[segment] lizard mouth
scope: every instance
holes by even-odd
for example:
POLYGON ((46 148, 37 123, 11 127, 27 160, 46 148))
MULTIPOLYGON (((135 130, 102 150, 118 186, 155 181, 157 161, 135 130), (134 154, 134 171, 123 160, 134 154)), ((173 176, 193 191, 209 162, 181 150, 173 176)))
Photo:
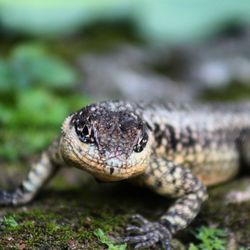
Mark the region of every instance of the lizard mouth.
POLYGON ((107 160, 96 157, 90 153, 94 151, 93 149, 81 147, 79 151, 80 147, 76 146, 73 142, 68 140, 64 140, 62 147, 62 155, 65 161, 71 165, 86 171, 93 175, 98 179, 104 181, 117 181, 133 177, 143 173, 147 165, 147 159, 143 157, 139 158, 137 162, 135 159, 132 162, 129 158, 127 161, 122 161, 116 158, 112 158, 107 160), (68 148, 72 148, 69 151, 68 148))

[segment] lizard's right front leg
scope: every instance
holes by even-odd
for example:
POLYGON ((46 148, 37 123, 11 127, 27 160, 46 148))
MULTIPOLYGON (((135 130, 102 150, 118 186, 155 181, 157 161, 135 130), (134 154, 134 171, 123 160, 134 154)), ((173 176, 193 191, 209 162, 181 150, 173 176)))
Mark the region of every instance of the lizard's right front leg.
POLYGON ((122 241, 135 245, 136 250, 137 249, 151 246, 161 242, 164 248, 165 249, 170 250, 171 248, 170 243, 172 236, 177 232, 187 227, 191 223, 198 213, 202 204, 207 198, 206 188, 197 177, 193 175, 191 171, 186 167, 176 164, 163 158, 152 158, 148 168, 144 174, 138 177, 139 184, 141 181, 158 193, 164 195, 177 198, 173 205, 166 211, 159 221, 151 222, 139 215, 133 217, 133 220, 136 225, 128 226, 127 231, 131 234, 122 241))
POLYGON ((47 151, 43 152, 39 160, 34 164, 32 166, 27 176, 19 186, 16 190, 10 192, 8 191, 0 191, 0 205, 18 205, 25 204, 31 201, 35 196, 38 192, 45 184, 54 174, 58 169, 61 164, 62 160, 60 159, 59 148, 59 140, 56 140, 50 147, 47 151))

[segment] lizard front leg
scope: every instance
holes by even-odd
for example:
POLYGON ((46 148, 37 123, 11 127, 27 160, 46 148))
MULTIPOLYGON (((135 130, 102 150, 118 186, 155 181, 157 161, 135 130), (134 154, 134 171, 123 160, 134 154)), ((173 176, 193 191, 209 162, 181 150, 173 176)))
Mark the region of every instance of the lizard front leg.
POLYGON ((40 158, 37 162, 33 164, 26 178, 22 182, 15 190, 10 192, 6 191, 0 191, 0 205, 16 205, 25 204, 31 201, 48 180, 49 180, 58 169, 62 162, 60 155, 59 148, 59 138, 51 145, 47 151, 43 152, 40 158))
POLYGON ((154 245, 160 241, 163 245, 164 249, 171 249, 170 242, 173 234, 180 230, 185 228, 189 225, 199 212, 201 205, 207 198, 207 194, 205 186, 195 177, 189 169, 182 166, 176 165, 172 162, 162 158, 158 159, 152 159, 146 173, 139 177, 139 181, 141 181, 159 194, 177 198, 177 200, 157 222, 151 222, 139 215, 132 217, 137 225, 128 227, 127 230, 130 234, 130 236, 126 237, 124 241, 134 245, 136 249, 154 245))

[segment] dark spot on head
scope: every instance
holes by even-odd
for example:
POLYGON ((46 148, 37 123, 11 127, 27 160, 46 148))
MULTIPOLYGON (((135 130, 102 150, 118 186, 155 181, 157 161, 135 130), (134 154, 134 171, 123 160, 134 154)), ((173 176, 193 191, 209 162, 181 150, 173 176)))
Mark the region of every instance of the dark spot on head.
POLYGON ((156 187, 158 187, 158 188, 162 187, 162 183, 159 179, 157 182, 156 180, 156 187))
POLYGON ((176 170, 175 166, 174 168, 173 166, 170 170, 170 175, 172 176, 176 170))
POLYGON ((110 174, 112 175, 114 171, 114 168, 112 166, 110 169, 110 174))

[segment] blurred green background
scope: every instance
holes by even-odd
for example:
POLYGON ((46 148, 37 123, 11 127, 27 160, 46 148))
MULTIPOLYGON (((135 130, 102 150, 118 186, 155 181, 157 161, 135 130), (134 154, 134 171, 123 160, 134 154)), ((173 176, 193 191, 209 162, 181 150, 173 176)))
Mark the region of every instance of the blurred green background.
MULTIPOLYGON (((215 42, 218 37, 227 43, 228 33, 231 39, 236 37, 236 44, 243 39, 249 39, 248 32, 250 17, 250 3, 246 1, 207 1, 191 0, 187 2, 175 0, 140 0, 136 1, 128 0, 76 1, 56 0, 15 0, 9 1, 0 0, 0 6, 0 162, 7 162, 25 159, 45 148, 58 133, 62 122, 67 115, 92 101, 101 99, 106 97, 117 98, 121 96, 129 99, 129 90, 121 95, 112 87, 107 96, 104 90, 95 96, 95 89, 88 92, 87 83, 92 85, 88 79, 100 74, 104 82, 111 75, 116 74, 117 69, 111 65, 109 69, 109 74, 105 71, 101 71, 108 62, 103 64, 86 74, 84 70, 90 65, 99 61, 98 55, 104 55, 102 59, 106 60, 105 53, 111 54, 124 45, 135 46, 140 49, 141 55, 147 55, 149 49, 151 52, 146 59, 136 61, 137 72, 142 69, 140 83, 144 81, 143 75, 151 74, 153 87, 155 78, 160 78, 162 83, 166 79, 171 79, 175 82, 182 82, 184 90, 177 90, 176 98, 178 102, 178 94, 187 93, 189 88, 198 88, 191 84, 190 71, 182 71, 186 60, 194 64, 193 56, 196 52, 195 47, 199 47, 198 63, 204 51, 209 51, 210 47, 216 46, 215 42), (156 61, 150 62, 146 68, 143 66, 151 55, 156 61), (96 56, 94 62, 86 60, 92 55, 96 56), (186 57, 182 58, 182 50, 186 57), (78 63, 85 59, 84 64, 78 63)), ((207 83, 200 83, 198 89, 207 89, 200 95, 208 99, 232 99, 237 96, 248 98, 249 94, 248 78, 244 77, 243 84, 235 85, 223 70, 221 74, 221 64, 219 64, 219 76, 226 79, 219 87, 210 89, 207 83)), ((121 60, 125 60, 125 68, 134 68, 133 61, 128 58, 133 57, 138 51, 130 52, 127 58, 123 56, 121 60)), ((233 55, 242 56, 245 63, 246 73, 249 57, 248 51, 233 51, 233 55)), ((133 90, 133 82, 124 78, 122 84, 133 90)), ((217 67, 213 63, 212 72, 218 73, 217 67)), ((152 88, 146 87, 145 98, 152 88)), ((122 62, 118 70, 123 70, 122 62)), ((100 87, 102 90, 102 84, 97 81, 100 87)), ((123 78, 126 73, 118 77, 123 78)), ((136 89, 140 93, 140 86, 136 89)))

